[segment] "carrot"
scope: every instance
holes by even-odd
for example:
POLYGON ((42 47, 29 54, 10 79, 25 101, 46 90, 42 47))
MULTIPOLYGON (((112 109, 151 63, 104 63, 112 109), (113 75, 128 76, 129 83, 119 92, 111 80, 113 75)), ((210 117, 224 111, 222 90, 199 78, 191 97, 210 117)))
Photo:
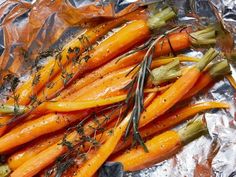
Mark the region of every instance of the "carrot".
MULTIPOLYGON (((32 176, 38 173, 38 172, 46 167, 52 163, 59 156, 67 151, 67 147, 62 145, 62 141, 58 141, 60 142, 56 143, 38 154, 30 159, 24 163, 11 174, 11 177, 18 177, 19 175, 22 177, 27 177, 32 176), (32 164, 36 164, 37 162, 37 166, 33 166, 32 164)), ((65 139, 73 144, 76 144, 80 138, 80 136, 77 131, 73 131, 73 132, 69 134, 65 139)), ((150 93, 145 100, 145 104, 148 105, 149 102, 152 101, 153 97, 157 94, 153 93, 150 93)), ((84 130, 88 130, 90 131, 85 133, 91 133, 91 130, 88 126, 88 128, 84 130)), ((92 124, 87 124, 90 125, 92 124)))
MULTIPOLYGON (((166 8, 166 9, 148 19, 148 21, 144 20, 139 20, 133 21, 126 25, 117 32, 103 41, 91 51, 90 50, 89 54, 81 57, 82 60, 77 64, 72 63, 65 68, 65 71, 72 75, 69 82, 80 76, 86 72, 94 69, 106 63, 120 54, 126 51, 135 45, 147 39, 151 34, 151 30, 159 28, 165 25, 167 20, 176 15, 170 8, 166 8), (126 37, 129 36, 129 38, 126 37)), ((38 97, 40 101, 46 94, 46 99, 50 99, 56 95, 54 94, 64 89, 65 84, 62 79, 62 75, 58 75, 53 81, 54 84, 52 88, 44 90, 38 97)))
MULTIPOLYGON (((94 44, 99 38, 105 34, 110 30, 115 27, 118 26, 123 23, 130 19, 142 18, 144 12, 142 12, 139 10, 127 15, 120 18, 115 19, 111 21, 106 22, 95 27, 87 30, 84 34, 80 34, 77 36, 65 46, 63 48, 61 53, 60 64, 56 64, 54 63, 58 61, 57 60, 56 56, 50 58, 46 65, 39 71, 35 75, 39 75, 40 76, 40 80, 37 84, 33 84, 34 78, 34 76, 29 79, 18 88, 17 89, 16 94, 19 95, 19 104, 28 104, 31 100, 30 101, 30 96, 37 93, 48 81, 48 79, 53 77, 55 75, 61 70, 60 66, 63 66, 68 63, 68 60, 72 62, 72 59, 80 54, 89 47, 89 46, 94 44), (85 39, 87 41, 84 43, 85 39), (79 39, 84 39, 84 42, 83 40, 79 39), (73 50, 72 52, 70 51, 73 50)), ((15 100, 8 100, 12 102, 15 100)))
POLYGON ((209 84, 214 82, 218 77, 223 76, 229 73, 230 73, 230 68, 228 63, 227 60, 223 60, 225 61, 219 62, 215 64, 206 71, 202 73, 198 80, 192 89, 190 89, 188 93, 181 99, 183 100, 189 98, 198 93, 203 89, 209 85, 209 84))
POLYGON ((226 77, 230 83, 233 88, 236 89, 236 82, 234 78, 233 79, 232 75, 228 74, 230 75, 227 75, 226 77))
POLYGON ((89 111, 81 111, 77 113, 59 114, 48 114, 44 116, 41 117, 41 118, 30 121, 27 122, 13 129, 9 132, 0 138, 0 153, 4 152, 13 148, 20 145, 30 141, 42 135, 56 131, 61 129, 70 124, 83 118, 89 114, 89 111))
MULTIPOLYGON (((147 125, 144 127, 140 129, 140 135, 144 138, 149 137, 155 134, 159 134, 159 133, 169 129, 187 120, 198 113, 209 109, 222 108, 229 108, 229 105, 226 103, 216 102, 212 101, 214 102, 205 102, 187 106, 183 108, 176 110, 175 110, 170 113, 165 114, 147 125)), ((115 153, 126 148, 130 146, 132 142, 132 138, 130 137, 124 141, 120 141, 113 153, 115 153)))
POLYGON ((177 59, 181 62, 199 62, 199 58, 190 57, 182 55, 180 55, 176 57, 166 58, 158 58, 153 60, 151 66, 152 70, 153 69, 162 65, 164 65, 172 62, 177 59))
POLYGON ((163 114, 167 111, 180 100, 181 100, 184 95, 191 89, 196 82, 200 76, 200 73, 211 60, 216 57, 217 53, 214 49, 209 49, 207 53, 204 56, 195 66, 191 68, 184 74, 172 85, 165 92, 155 99, 153 101, 146 109, 141 115, 139 123, 139 127, 143 127, 157 117, 163 114))
MULTIPOLYGON (((65 127, 72 123, 81 119, 86 116, 89 112, 89 110, 84 110, 86 111, 81 111, 77 114, 71 113, 66 114, 60 113, 56 114, 52 113, 45 115, 37 119, 29 121, 13 129, 2 137, 0 139, 0 152, 3 152, 20 145, 30 141, 35 138, 45 134, 50 133, 65 127), (17 137, 17 142, 13 139, 17 137)), ((91 84, 88 88, 81 89, 79 93, 71 96, 77 99, 77 101, 82 100, 91 100, 114 94, 120 94, 119 90, 123 88, 130 82, 132 76, 132 72, 129 76, 125 77, 127 73, 133 68, 131 67, 127 69, 123 69, 120 71, 116 71, 103 79, 91 84)), ((124 94, 123 91, 120 93, 124 94)))
POLYGON ((147 141, 145 144, 149 151, 148 153, 144 151, 143 147, 140 146, 136 148, 126 152, 117 157, 111 160, 113 161, 122 163, 123 166, 125 171, 133 171, 142 169, 154 164, 162 161, 170 157, 174 154, 178 152, 183 146, 189 143, 195 139, 207 133, 207 128, 205 122, 201 119, 196 119, 196 120, 186 126, 178 131, 171 130, 163 133, 147 141))
MULTIPOLYGON (((215 42, 215 31, 212 27, 205 29, 200 31, 194 32, 189 35, 186 31, 175 33, 169 35, 168 38, 164 38, 158 42, 155 46, 155 50, 156 49, 154 54, 156 57, 170 53, 172 50, 175 52, 185 49, 189 48, 192 44, 203 44, 203 38, 206 43, 211 44, 215 42), (193 35, 194 39, 190 37, 193 35)), ((120 60, 120 56, 119 58, 112 61, 106 65, 96 70, 90 74, 83 78, 79 80, 74 84, 72 85, 67 89, 61 92, 60 96, 57 99, 64 98, 71 93, 73 93, 92 82, 101 77, 112 71, 116 70, 115 68, 119 69, 128 66, 141 62, 147 51, 143 50, 142 50, 123 57, 120 60)), ((193 61, 197 61, 197 59, 193 59, 188 57, 181 56, 179 57, 184 59, 182 60, 193 61)), ((154 59, 152 67, 159 66, 162 62, 156 61, 154 59)), ((164 60, 163 64, 167 64, 169 59, 165 61, 164 60)))
MULTIPOLYGON (((119 97, 113 97, 115 101, 122 101, 120 95, 123 95, 124 98, 125 91, 123 89, 132 79, 132 77, 136 70, 129 72, 133 69, 134 65, 130 67, 121 69, 122 70, 115 71, 111 73, 103 78, 94 82, 87 86, 81 89, 79 93, 72 94, 66 98, 62 101, 58 102, 44 102, 34 109, 30 114, 40 114, 40 112, 46 113, 45 112, 46 109, 50 112, 56 111, 56 108, 60 112, 67 112, 73 109, 72 106, 76 109, 82 109, 86 108, 93 107, 92 105, 97 106, 107 104, 114 102, 109 98, 105 98, 109 96, 114 96, 118 95, 119 97), (62 110, 61 108, 67 104, 70 104, 70 107, 64 107, 62 110), (130 72, 128 76, 127 74, 130 72)), ((9 113, 16 114, 16 107, 12 105, 2 104, 0 107, 0 113, 9 113)), ((25 106, 19 105, 17 108, 17 113, 21 114, 26 112, 26 113, 30 111, 33 107, 29 106, 25 106)))
POLYGON ((9 166, 11 170, 15 170, 16 169, 22 164, 40 152, 44 150, 57 142, 64 137, 63 132, 57 132, 50 135, 45 135, 45 136, 35 140, 27 145, 21 149, 17 151, 9 157, 7 161, 9 166))
MULTIPOLYGON (((12 148, 25 143, 31 140, 44 134, 50 133, 65 127, 72 123, 81 119, 86 116, 89 112, 89 110, 83 110, 85 111, 80 111, 76 114, 72 113, 65 114, 61 113, 56 114, 54 113, 50 113, 39 118, 24 123, 17 127, 13 129, 2 137, 0 137, 0 152, 6 151, 12 148), (17 141, 13 140, 17 137, 17 141)), ((103 79, 91 84, 88 88, 81 89, 79 93, 70 97, 75 98, 77 101, 82 100, 92 100, 106 96, 119 93, 119 90, 125 87, 131 80, 132 74, 126 77, 125 76, 132 68, 127 69, 123 69, 120 71, 116 71, 103 79)), ((120 93, 125 94, 123 92, 120 93)))
MULTIPOLYGON (((106 120, 106 124, 107 124, 112 121, 116 122, 118 121, 114 118, 118 118, 120 115, 125 109, 125 107, 124 107, 120 109, 122 110, 116 110, 115 112, 112 110, 106 113, 105 115, 99 116, 96 119, 96 121, 90 121, 86 123, 85 124, 83 129, 86 136, 92 135, 91 134, 94 130, 94 128, 97 128, 99 124, 100 125, 105 125, 104 123, 106 120), (109 119, 106 118, 109 117, 109 119)), ((75 172, 79 164, 80 166, 81 162, 80 160, 77 161, 76 159, 75 165, 66 171, 64 172, 63 176, 71 176, 71 174, 75 172)), ((156 95, 156 93, 151 93, 153 94, 148 94, 146 98, 145 96, 145 100, 144 105, 145 107, 149 105, 152 100, 153 100, 156 95)), ((46 170, 41 173, 44 174, 49 170, 47 168, 46 170)), ((84 147, 83 150, 85 150, 84 147)))
MULTIPOLYGON (((47 164, 49 164, 53 163, 56 158, 65 152, 66 152, 66 146, 56 143, 40 153, 35 156, 24 163, 14 171, 12 172, 10 176, 13 177, 20 177, 18 176, 25 177, 29 177, 33 176, 39 172, 41 170, 46 167, 47 167, 47 164), (31 165, 33 164, 38 164, 36 165, 31 165), (45 163, 46 162, 48 163, 45 163)), ((76 139, 76 132, 73 132, 75 133, 69 135, 67 138, 68 141, 75 139, 76 139)))
MULTIPOLYGON (((70 61, 78 56, 91 45, 95 43, 98 39, 109 31, 113 28, 122 24, 128 20, 137 19, 146 19, 146 12, 138 10, 137 11, 116 19, 99 25, 93 28, 87 30, 84 34, 80 34, 76 37, 62 49, 60 60, 58 60, 56 56, 50 58, 46 65, 40 70, 31 77, 24 83, 17 88, 15 95, 19 96, 17 103, 21 105, 27 105, 31 100, 31 96, 36 95, 49 81, 54 76, 61 70, 61 66, 65 66, 68 62, 73 63, 70 61), (36 78, 39 81, 35 82, 36 78), (85 45, 84 42, 82 42, 85 41, 85 45), (73 52, 70 51, 73 50, 73 52), (69 56, 69 61, 68 59, 69 56)), ((2 126, 0 129, 0 137, 5 131, 7 126, 2 126)), ((6 103, 11 104, 16 101, 13 99, 9 99, 6 103)), ((43 101, 43 97, 40 97, 37 99, 43 101)), ((7 120, 1 123, 5 124, 7 120)))
MULTIPOLYGON (((126 99, 126 95, 118 95, 120 96, 115 96, 107 98, 103 98, 94 100, 82 101, 69 101, 49 102, 45 102, 39 106, 37 108, 33 113, 36 114, 42 112, 46 113, 59 112, 69 112, 82 110, 92 108, 103 106, 120 102, 126 99)), ((8 105, 5 105, 1 106, 0 104, 0 112, 7 112, 5 111, 13 112, 14 107, 13 106, 9 106, 8 109, 6 109, 8 105)), ((28 111, 33 108, 27 106, 19 106, 19 109, 21 109, 17 112, 21 112, 23 113, 28 111)))
POLYGON ((119 70, 123 68, 129 67, 140 62, 143 58, 136 54, 134 58, 133 55, 129 55, 121 60, 115 59, 111 61, 103 66, 97 69, 80 79, 74 84, 70 85, 67 89, 63 90, 57 98, 56 96, 56 100, 60 100, 67 97, 71 95, 71 93, 74 93, 82 88, 103 77, 111 72, 113 72, 119 70))
MULTIPOLYGON (((152 102, 152 104, 147 107, 145 112, 142 113, 140 120, 139 126, 141 127, 152 121, 152 120, 166 112, 169 109, 183 97, 192 87, 195 83, 199 77, 201 72, 205 67, 217 54, 217 52, 212 49, 208 49, 210 50, 205 54, 203 58, 196 66, 191 68, 183 75, 166 91, 152 102), (157 110, 156 108, 158 105, 159 109, 157 110)), ((8 150, 5 148, 10 148, 18 145, 20 145, 15 142, 9 141, 9 137, 11 140, 11 138, 16 136, 13 130, 7 136, 0 138, 0 152, 8 150), (1 146, 2 142, 6 144, 1 146), (10 143, 14 144, 10 146, 10 143)), ((24 143, 28 141, 29 140, 25 138, 25 139, 24 143)), ((18 132, 19 131, 19 126, 17 130, 16 132, 18 132)), ((38 135, 38 131, 34 131, 37 133, 38 135)), ((17 138, 20 139, 24 139, 24 138, 17 138)), ((22 126, 24 127, 20 127, 21 128, 26 127, 22 126)), ((21 141, 22 144, 22 140, 21 141)))
MULTIPOLYGON (((84 101, 80 99, 77 101, 68 101, 76 99, 81 95, 87 95, 86 99, 89 99, 88 95, 84 92, 87 92, 89 88, 85 87, 85 89, 81 89, 79 94, 77 93, 70 95, 63 101, 44 102, 35 109, 31 114, 37 114, 41 112, 47 113, 54 112, 65 112, 76 111, 89 108, 111 104, 121 101, 125 100, 125 95, 112 96, 111 98, 103 98, 95 100, 84 101)), ((129 71, 133 69, 133 65, 129 67, 113 72, 109 75, 100 80, 96 81, 92 84, 91 83, 92 87, 101 89, 98 92, 98 89, 92 90, 101 96, 105 94, 108 96, 107 93, 112 90, 111 94, 115 92, 123 87, 130 82, 130 79, 133 75, 129 71), (107 91, 102 93, 102 89, 107 91), (128 72, 129 76, 126 76, 128 72), (124 80, 124 83, 121 81, 124 80), (117 82, 116 79, 114 79, 117 78, 117 82), (100 86, 103 85, 103 87, 100 86)), ((31 110, 33 108, 30 106, 26 106, 18 105, 16 108, 14 105, 2 104, 0 107, 0 113, 9 115, 10 114, 22 114, 26 112, 31 110)), ((175 58, 164 59, 158 60, 153 62, 153 66, 157 67, 163 64, 175 61, 180 57, 175 58)), ((160 91, 168 87, 168 86, 158 88, 146 89, 145 88, 144 92, 153 92, 160 91)), ((181 62, 182 61, 196 61, 196 59, 192 58, 180 58, 181 62)), ((158 78, 159 81, 163 82, 168 80, 169 78, 165 77, 158 78)), ((91 91, 90 94, 91 96, 91 91)))
POLYGON ((89 177, 94 175, 95 173, 110 155, 112 153, 123 134, 124 133, 129 121, 131 114, 129 114, 120 124, 119 126, 115 128, 113 133, 105 143, 95 152, 90 156, 88 158, 85 163, 82 164, 82 165, 77 171, 75 176, 78 177, 89 177))

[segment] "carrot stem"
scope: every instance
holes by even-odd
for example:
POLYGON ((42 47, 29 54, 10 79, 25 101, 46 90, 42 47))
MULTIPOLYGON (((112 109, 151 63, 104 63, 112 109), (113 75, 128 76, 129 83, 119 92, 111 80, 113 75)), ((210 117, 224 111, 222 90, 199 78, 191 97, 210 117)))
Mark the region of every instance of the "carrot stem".
POLYGON ((178 131, 179 136, 180 134, 181 141, 183 144, 184 145, 185 145, 204 134, 207 134, 208 132, 208 130, 206 126, 206 123, 202 117, 203 116, 200 116, 194 120, 190 122, 188 122, 186 127, 184 127, 178 131))
POLYGON ((190 36, 191 36, 190 40, 193 45, 200 45, 215 44, 216 42, 215 35, 216 37, 216 32, 214 28, 215 27, 210 27, 206 28, 206 29, 191 33, 190 36))
POLYGON ((11 171, 8 165, 6 164, 2 165, 0 167, 0 175, 1 177, 5 177, 9 176, 9 175, 11 171))
POLYGON ((28 110, 27 107, 27 106, 16 105, 8 104, 0 104, 0 114, 5 115, 5 114, 10 115, 18 115, 22 114, 28 110))
POLYGON ((218 52, 212 48, 210 48, 205 54, 201 60, 196 64, 196 68, 198 68, 201 72, 218 54, 218 52))
POLYGON ((171 63, 168 64, 152 70, 151 75, 152 82, 154 85, 158 85, 164 82, 166 82, 170 80, 174 79, 180 76, 181 76, 180 65, 179 65, 180 63, 178 59, 174 59, 171 63))
POLYGON ((223 60, 223 61, 217 63, 212 66, 209 70, 210 71, 208 71, 212 78, 217 78, 219 76, 223 76, 230 73, 231 71, 230 72, 230 67, 227 60, 223 60))
POLYGON ((156 29, 161 27, 165 25, 166 25, 166 21, 174 17, 175 15, 176 17, 176 15, 173 10, 169 7, 165 9, 149 18, 148 21, 148 25, 150 29, 156 29))

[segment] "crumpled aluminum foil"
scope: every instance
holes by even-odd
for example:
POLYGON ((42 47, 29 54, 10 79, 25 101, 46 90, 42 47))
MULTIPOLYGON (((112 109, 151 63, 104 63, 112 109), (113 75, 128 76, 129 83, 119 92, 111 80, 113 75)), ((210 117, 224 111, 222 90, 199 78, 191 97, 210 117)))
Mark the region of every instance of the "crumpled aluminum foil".
MULTIPOLYGON (((58 47, 71 38, 73 34, 83 29, 83 26, 78 26, 79 23, 86 26, 84 22, 96 17, 106 17, 110 18, 122 15, 135 9, 139 6, 150 4, 154 2, 160 2, 160 0, 93 0, 51 0, 47 1, 43 0, 30 0, 26 1, 20 0, 0 0, 0 80, 7 73, 11 73, 20 76, 29 67, 34 64, 36 54, 45 50, 58 47), (20 67, 11 67, 18 62, 20 67), (19 57, 23 55, 28 55, 26 57, 19 57), (24 61, 26 58, 31 61, 24 61)), ((236 120, 235 116, 236 100, 236 94, 226 79, 218 82, 206 92, 196 97, 193 102, 201 102, 207 100, 215 100, 228 102, 232 105, 230 110, 213 111, 208 111, 205 115, 209 130, 209 136, 205 136, 198 139, 184 147, 183 150, 173 157, 150 168, 138 172, 126 174, 126 176, 140 177, 153 176, 164 177, 168 176, 175 177, 190 177, 194 176, 199 177, 231 177, 236 176, 236 120)), ((174 0, 170 2, 178 11, 178 15, 181 23, 194 23, 197 21, 196 16, 200 18, 200 22, 204 24, 214 21, 220 21, 224 27, 234 35, 234 40, 236 43, 236 0, 174 0)), ((185 53, 192 56, 201 56, 202 52, 191 50, 185 53)), ((236 69, 234 61, 231 61, 233 76, 236 80, 236 69)), ((225 50, 224 46, 220 46, 225 50)))

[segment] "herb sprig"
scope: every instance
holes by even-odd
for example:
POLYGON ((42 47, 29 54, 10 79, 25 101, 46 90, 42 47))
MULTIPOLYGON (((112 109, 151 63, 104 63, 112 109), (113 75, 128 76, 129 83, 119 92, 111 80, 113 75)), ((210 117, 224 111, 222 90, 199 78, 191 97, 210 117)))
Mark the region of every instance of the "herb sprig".
MULTIPOLYGON (((155 49, 155 45, 164 37, 168 37, 167 35, 171 32, 175 31, 180 28, 178 27, 177 27, 170 30, 156 38, 152 38, 146 43, 142 47, 138 48, 138 50, 148 48, 142 62, 137 66, 135 67, 139 67, 137 72, 135 76, 131 82, 127 85, 125 89, 128 89, 128 93, 127 98, 125 101, 127 105, 133 105, 131 116, 129 123, 126 129, 125 136, 125 140, 130 134, 131 130, 133 130, 133 143, 134 145, 138 143, 143 147, 146 152, 148 152, 148 150, 140 134, 138 129, 140 117, 142 112, 143 112, 144 108, 143 103, 144 105, 144 87, 146 83, 148 77, 150 73, 150 67, 153 57, 155 49)), ((129 106, 126 112, 126 116, 128 112, 128 109, 130 109, 130 106, 129 106)))

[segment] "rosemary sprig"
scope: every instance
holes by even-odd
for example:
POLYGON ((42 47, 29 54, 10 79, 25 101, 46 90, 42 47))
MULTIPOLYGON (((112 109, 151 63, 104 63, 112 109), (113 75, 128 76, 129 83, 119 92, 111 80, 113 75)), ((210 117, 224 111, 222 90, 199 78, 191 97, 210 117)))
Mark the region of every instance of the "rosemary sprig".
POLYGON ((153 57, 156 43, 158 42, 164 37, 171 32, 172 32, 178 29, 180 27, 176 27, 159 36, 158 38, 153 38, 149 41, 149 45, 145 44, 145 46, 149 46, 149 47, 144 57, 142 62, 139 65, 139 69, 136 74, 132 81, 127 85, 125 89, 128 89, 128 94, 126 99, 125 102, 128 106, 127 110, 124 115, 127 115, 128 112, 131 107, 130 105, 133 105, 131 116, 130 120, 125 133, 125 140, 128 136, 133 128, 133 137, 134 141, 133 144, 139 143, 142 146, 147 153, 149 151, 148 150, 144 143, 144 142, 138 130, 139 121, 142 111, 143 113, 144 107, 143 105, 144 101, 144 87, 146 83, 147 79, 150 74, 150 67, 153 57))

